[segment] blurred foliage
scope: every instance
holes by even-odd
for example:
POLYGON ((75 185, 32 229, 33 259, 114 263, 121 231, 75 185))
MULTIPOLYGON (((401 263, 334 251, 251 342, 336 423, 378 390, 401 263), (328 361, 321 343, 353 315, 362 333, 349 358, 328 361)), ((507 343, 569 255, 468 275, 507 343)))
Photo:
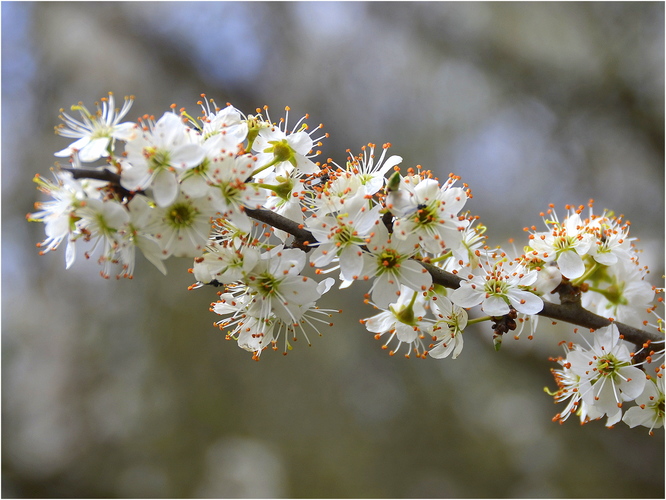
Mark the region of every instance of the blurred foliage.
POLYGON ((77 261, 71 271, 64 271, 64 250, 39 258, 33 244, 43 239, 43 227, 24 221, 38 195, 30 181, 37 171, 45 176, 64 140, 53 134, 58 109, 82 101, 89 105, 107 92, 138 97, 130 116, 164 112, 173 101, 194 111, 201 93, 249 112, 267 103, 275 120, 289 104, 294 119, 307 112, 331 134, 322 154, 340 163, 363 144, 391 142, 407 167, 420 164, 442 177, 454 171, 476 194, 467 206, 489 227, 490 244, 522 243, 522 227, 541 223, 538 214, 548 203, 581 205, 594 197, 598 213, 609 207, 631 219, 633 236, 640 237, 655 283, 664 272, 664 4, 636 2, 552 3, 173 2, 53 3, 2 2, 2 493, 4 497, 664 497, 664 429, 650 439, 645 429, 605 429, 603 423, 554 425, 549 419, 559 410, 541 389, 553 385, 547 358, 561 353, 556 343, 571 334, 571 326, 541 324, 535 340, 507 341, 498 355, 492 351, 489 329, 469 330, 461 358, 423 361, 390 358, 357 321, 373 312, 362 304, 363 287, 331 296, 322 306, 346 310, 310 349, 302 342, 286 357, 268 351, 257 364, 213 327, 207 307, 216 298, 213 290, 187 291, 189 262, 170 262, 167 279, 143 260, 133 281, 102 281, 95 263, 77 261))

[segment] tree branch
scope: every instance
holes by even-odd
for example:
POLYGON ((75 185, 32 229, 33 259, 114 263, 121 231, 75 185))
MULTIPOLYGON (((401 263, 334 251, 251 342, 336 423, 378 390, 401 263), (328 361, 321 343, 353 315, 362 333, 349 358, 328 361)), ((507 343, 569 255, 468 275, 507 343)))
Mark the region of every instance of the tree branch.
POLYGON ((106 181, 116 186, 120 186, 120 175, 112 172, 107 169, 100 170, 94 169, 70 168, 61 167, 61 170, 71 173, 74 179, 81 179, 85 178, 106 181))
MULTIPOLYGON (((590 329, 599 329, 614 323, 625 340, 633 343, 639 347, 648 341, 653 342, 665 341, 658 334, 639 329, 616 321, 612 322, 607 318, 597 315, 583 308, 580 303, 580 296, 560 291, 563 304, 556 304, 544 301, 544 307, 538 315, 590 329)), ((295 238, 293 245, 307 252, 311 249, 310 244, 317 242, 312 233, 306 229, 302 225, 275 212, 264 209, 251 209, 245 208, 246 213, 251 217, 290 234, 295 238)), ((62 168, 72 174, 75 179, 88 178, 107 181, 120 189, 124 189, 120 184, 120 176, 108 170, 97 170, 62 168)), ((431 275, 434 283, 453 289, 459 288, 462 278, 441 269, 431 264, 419 261, 431 275)))
POLYGON ((131 198, 134 193, 124 188, 120 183, 120 175, 107 169, 100 170, 94 169, 70 168, 61 167, 61 170, 71 173, 74 179, 80 179, 87 178, 97 180, 106 181, 110 183, 118 194, 122 197, 131 198))
POLYGON ((273 211, 262 209, 253 209, 245 208, 246 214, 258 221, 263 222, 292 235, 295 239, 293 245, 309 253, 311 247, 307 244, 317 242, 313 234, 307 230, 300 224, 273 211))
MULTIPOLYGON (((544 301, 544 307, 538 315, 552 319, 562 321, 586 328, 595 329, 603 328, 613 323, 608 319, 590 312, 581 306, 579 297, 571 299, 570 295, 562 293, 564 299, 562 304, 556 304, 544 301)), ((251 210, 247 208, 246 213, 257 220, 264 222, 293 235, 297 241, 312 243, 316 241, 312 234, 300 225, 274 212, 263 209, 251 210)), ((614 322, 624 339, 639 346, 648 341, 656 342, 665 340, 657 334, 642 330, 616 321, 614 322)), ((462 278, 441 269, 431 264, 419 261, 431 275, 434 283, 453 289, 459 288, 462 278)))

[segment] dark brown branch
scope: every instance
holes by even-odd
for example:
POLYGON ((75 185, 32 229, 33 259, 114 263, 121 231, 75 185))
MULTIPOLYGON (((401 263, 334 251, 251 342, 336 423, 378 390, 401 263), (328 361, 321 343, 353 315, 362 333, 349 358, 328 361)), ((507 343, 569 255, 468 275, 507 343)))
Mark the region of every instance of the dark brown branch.
POLYGON ((71 173, 74 179, 81 179, 85 178, 109 182, 114 188, 116 193, 125 198, 131 198, 134 193, 124 188, 120 183, 120 175, 113 172, 107 169, 99 170, 94 169, 68 168, 63 167, 61 170, 71 173))
POLYGON ((106 169, 100 170, 92 169, 70 168, 61 167, 61 170, 71 173, 74 179, 82 179, 86 178, 110 182, 115 185, 120 186, 120 175, 112 172, 106 169))
MULTIPOLYGON (((585 309, 578 303, 571 303, 555 304, 544 301, 544 309, 538 314, 552 319, 564 321, 570 323, 587 328, 594 329, 602 328, 611 324, 609 319, 597 315, 585 309)), ((653 342, 663 341, 664 337, 659 337, 657 334, 649 332, 616 321, 614 322, 623 338, 639 346, 649 340, 653 342)))
POLYGON ((460 283, 463 279, 452 273, 445 271, 440 268, 428 263, 420 262, 426 269, 431 275, 433 279, 433 283, 441 285, 448 288, 455 289, 459 288, 460 283))
POLYGON ((263 222, 292 235, 295 239, 293 245, 298 247, 307 252, 310 250, 308 243, 314 243, 317 241, 312 233, 307 230, 300 224, 273 211, 262 209, 250 209, 246 208, 245 211, 248 215, 258 221, 263 222))
MULTIPOLYGON (((561 292, 562 304, 555 304, 548 302, 544 302, 544 308, 538 315, 592 329, 598 329, 612 324, 609 319, 592 313, 581 306, 579 296, 573 297, 561 292)), ((300 224, 272 211, 263 209, 246 209, 246 213, 251 217, 293 235, 295 239, 293 244, 307 252, 311 248, 307 245, 317 242, 312 233, 306 229, 300 224)), ((639 329, 619 322, 614 322, 624 339, 635 344, 640 347, 647 341, 655 342, 664 341, 658 334, 639 329)), ((108 170, 74 169, 62 169, 71 172, 75 179, 88 178, 107 181, 122 189, 120 185, 120 176, 108 170)), ((434 283, 453 289, 457 289, 463 279, 428 263, 420 262, 431 275, 434 283)))
MULTIPOLYGON (((561 294, 562 304, 556 304, 544 301, 544 307, 538 315, 557 320, 563 321, 586 328, 595 329, 602 328, 611 324, 610 320, 589 311, 581 306, 579 296, 572 300, 568 295, 561 294)), ((655 342, 665 340, 657 334, 645 331, 616 321, 615 323, 624 339, 640 346, 648 340, 655 342)), ((422 263, 433 277, 433 283, 439 284, 448 288, 458 288, 462 278, 445 271, 430 264, 422 263)))
MULTIPOLYGON (((611 324, 609 319, 592 313, 581 306, 579 296, 572 300, 568 295, 561 294, 563 304, 556 304, 544 301, 544 308, 538 315, 580 326, 585 328, 596 329, 602 328, 611 324)), ((276 213, 262 209, 257 210, 247 210, 248 215, 260 221, 265 222, 294 235, 297 240, 315 242, 313 235, 298 224, 276 213)), ((657 342, 665 340, 657 334, 645 331, 616 321, 615 323, 624 339, 640 346, 647 341, 657 342)), ((453 289, 459 288, 462 278, 428 263, 420 262, 432 276, 434 283, 453 289)))

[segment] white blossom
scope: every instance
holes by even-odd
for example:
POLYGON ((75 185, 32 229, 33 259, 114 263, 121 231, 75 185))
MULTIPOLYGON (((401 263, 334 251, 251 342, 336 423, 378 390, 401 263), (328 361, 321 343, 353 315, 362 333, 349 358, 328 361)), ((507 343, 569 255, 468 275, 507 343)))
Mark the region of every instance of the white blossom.
POLYGON ((375 278, 371 287, 372 299, 377 306, 384 307, 397 300, 401 293, 401 285, 405 286, 411 290, 421 292, 426 292, 432 283, 432 277, 420 263, 410 259, 417 251, 418 245, 415 239, 398 239, 392 238, 383 224, 377 223, 369 239, 367 246, 369 253, 364 255, 363 279, 375 278))
POLYGON ((583 258, 589 251, 593 242, 593 235, 586 226, 577 212, 571 212, 564 222, 560 223, 553 210, 551 214, 555 219, 546 221, 547 225, 553 226, 551 230, 546 232, 536 232, 530 235, 530 246, 532 250, 538 253, 544 262, 556 261, 562 274, 571 281, 580 277, 585 273, 586 268, 583 258))
POLYGON ((459 213, 464 206, 468 198, 467 193, 463 188, 453 186, 455 179, 451 178, 441 186, 436 179, 423 179, 419 176, 414 175, 401 178, 399 189, 390 191, 387 197, 387 206, 397 218, 393 225, 395 236, 400 239, 417 238, 421 247, 426 251, 437 255, 442 253, 446 247, 453 247, 458 245, 462 238, 461 232, 469 225, 469 221, 460 218, 459 213))
POLYGON ((451 301, 459 306, 467 308, 479 305, 485 313, 491 316, 502 316, 508 314, 511 306, 519 312, 527 314, 536 314, 543 309, 543 300, 535 294, 533 286, 537 278, 536 270, 529 271, 523 265, 516 263, 506 263, 500 260, 483 268, 485 274, 471 277, 462 281, 459 288, 453 291, 450 296, 451 301))
POLYGON ((664 427, 665 412, 664 408, 665 402, 663 369, 656 378, 652 378, 646 383, 643 391, 635 400, 637 406, 629 408, 622 418, 623 421, 632 428, 640 425, 648 428, 651 435, 654 428, 664 427))
POLYGON ((397 301, 391 304, 381 312, 369 318, 361 320, 368 331, 376 333, 375 338, 379 340, 385 333, 389 336, 382 348, 387 349, 390 342, 395 338, 399 344, 389 352, 390 356, 396 354, 403 343, 408 344, 408 351, 405 356, 409 358, 409 351, 413 349, 417 357, 425 357, 425 346, 423 340, 432 320, 424 319, 425 313, 425 301, 422 295, 402 285, 397 301))
POLYGON ((148 127, 140 137, 130 141, 126 145, 127 157, 121 175, 121 185, 131 191, 145 190, 151 187, 154 200, 158 206, 164 207, 173 203, 180 192, 177 175, 181 171, 195 167, 201 163, 205 155, 204 149, 198 144, 192 142, 192 131, 186 127, 179 116, 168 111, 153 125, 148 127))
POLYGON ((133 97, 127 97, 121 110, 116 109, 113 93, 109 93, 107 98, 101 98, 102 104, 96 103, 97 111, 93 115, 81 102, 76 106, 72 106, 72 110, 76 110, 80 112, 83 121, 76 120, 62 110, 60 118, 65 122, 56 128, 56 132, 63 137, 76 138, 77 140, 64 149, 56 153, 55 156, 64 157, 73 155, 77 153, 80 160, 84 162, 93 162, 103 157, 107 157, 110 153, 109 149, 114 139, 127 141, 132 140, 137 136, 138 128, 136 123, 129 122, 119 123, 122 118, 127 114, 133 103, 133 97))
POLYGON ((463 333, 468 321, 468 315, 466 311, 460 307, 452 303, 450 299, 444 295, 440 294, 435 294, 431 303, 431 307, 437 319, 432 326, 431 331, 434 343, 431 347, 428 354, 432 357, 438 359, 445 358, 451 355, 452 359, 457 359, 463 348, 463 333))
POLYGON ((614 416, 619 420, 617 415, 621 408, 623 402, 635 399, 642 392, 646 381, 645 374, 638 368, 631 365, 631 356, 629 350, 624 342, 620 341, 617 326, 613 324, 595 331, 594 342, 589 351, 579 346, 570 352, 566 359, 572 371, 581 378, 580 391, 584 402, 596 408, 603 414, 607 414, 610 418, 614 416))
POLYGON ((310 258, 310 262, 317 267, 325 267, 335 260, 339 260, 342 277, 346 280, 354 280, 359 278, 363 269, 364 260, 362 246, 367 244, 370 234, 378 225, 380 205, 370 208, 363 192, 359 192, 345 205, 347 209, 336 216, 311 217, 305 221, 306 228, 311 231, 319 243, 310 258))
POLYGON ((149 228, 150 232, 154 234, 161 247, 165 258, 170 256, 183 257, 194 257, 200 254, 206 246, 211 228, 211 217, 214 212, 209 199, 203 198, 194 199, 181 194, 173 203, 167 206, 157 208, 154 221, 149 228))

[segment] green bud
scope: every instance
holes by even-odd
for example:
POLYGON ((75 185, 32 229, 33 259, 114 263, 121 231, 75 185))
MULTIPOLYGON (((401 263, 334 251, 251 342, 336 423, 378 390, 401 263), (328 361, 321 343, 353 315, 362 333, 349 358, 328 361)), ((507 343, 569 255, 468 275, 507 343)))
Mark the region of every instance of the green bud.
POLYGON ((392 175, 389 179, 387 183, 387 190, 388 192, 397 191, 399 187, 401 178, 400 173, 396 171, 392 175))
POLYGON ((499 352, 502 343, 503 335, 496 335, 496 333, 493 337, 493 342, 494 348, 496 352, 499 352))

